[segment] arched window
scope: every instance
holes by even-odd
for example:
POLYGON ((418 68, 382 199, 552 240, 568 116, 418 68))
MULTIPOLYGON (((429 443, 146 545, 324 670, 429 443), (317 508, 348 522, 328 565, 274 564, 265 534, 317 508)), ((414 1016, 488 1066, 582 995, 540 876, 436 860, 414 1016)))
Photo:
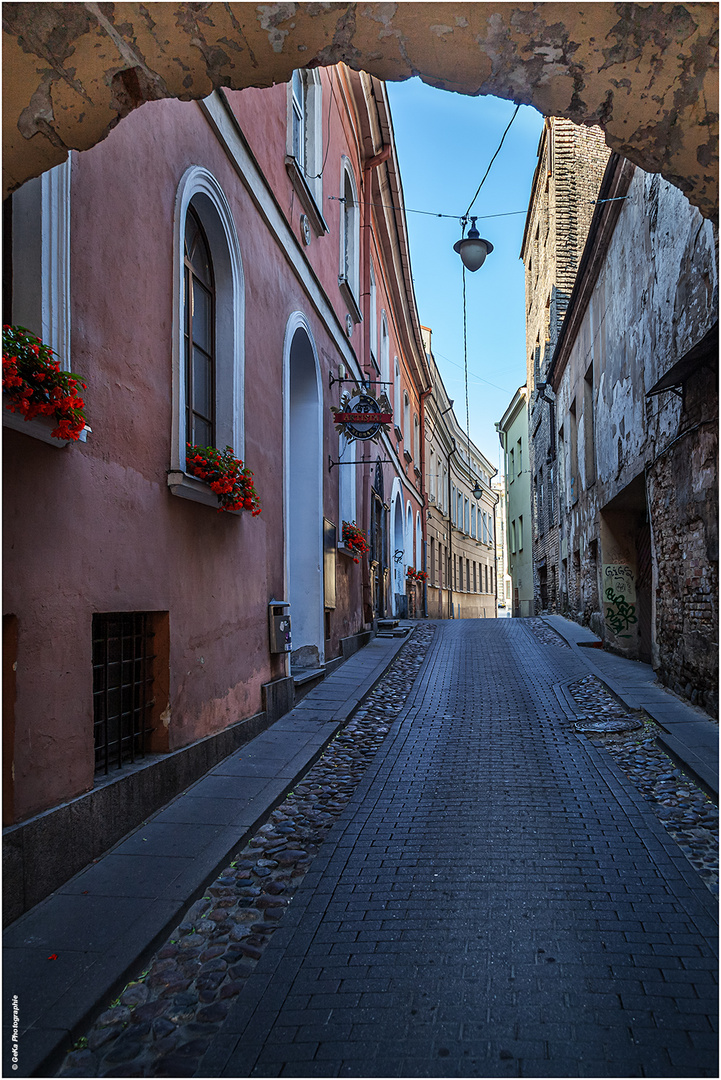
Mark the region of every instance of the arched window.
POLYGON ((359 305, 359 252, 360 242, 358 201, 353 173, 349 160, 344 156, 341 171, 341 197, 342 201, 340 266, 339 285, 349 308, 351 316, 357 324, 362 320, 359 305))
MULTIPOLYGON (((389 353, 389 334, 386 314, 384 310, 381 315, 380 336, 380 363, 381 379, 384 383, 388 383, 390 376, 389 353)), ((384 385, 383 389, 387 393, 388 388, 384 385)))
POLYGON ((215 446, 215 291, 213 269, 209 247, 200 221, 191 204, 186 217, 184 252, 184 305, 186 442, 202 446, 215 446))
POLYGON ((410 406, 408 394, 404 390, 404 429, 403 433, 404 437, 404 451, 410 455, 410 443, 411 439, 410 422, 410 406))
POLYGON ((232 212, 218 181, 203 167, 192 166, 182 178, 176 198, 174 234, 176 256, 174 273, 175 307, 173 346, 173 378, 171 464, 167 483, 174 494, 217 507, 217 497, 205 483, 185 473, 186 443, 232 447, 237 457, 243 458, 244 282, 240 248, 232 212))
POLYGON ((400 374, 398 358, 394 357, 394 422, 396 430, 400 433, 401 423, 401 393, 400 374))
POLYGON ((413 460, 416 467, 420 468, 420 439, 419 434, 420 432, 418 415, 414 414, 413 452, 413 460))

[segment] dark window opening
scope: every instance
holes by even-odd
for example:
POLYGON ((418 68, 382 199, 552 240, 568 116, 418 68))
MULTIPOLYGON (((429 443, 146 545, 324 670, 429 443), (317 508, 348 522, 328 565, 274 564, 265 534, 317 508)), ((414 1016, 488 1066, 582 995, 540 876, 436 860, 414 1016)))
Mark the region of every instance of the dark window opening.
POLYGON ((153 670, 155 636, 150 613, 102 613, 93 615, 92 644, 95 760, 96 772, 108 773, 145 756, 150 750, 152 710, 155 704, 153 670))
POLYGON ((185 233, 184 308, 185 328, 186 416, 186 441, 194 445, 215 446, 215 288, 213 270, 209 247, 200 221, 191 207, 187 212, 185 233))

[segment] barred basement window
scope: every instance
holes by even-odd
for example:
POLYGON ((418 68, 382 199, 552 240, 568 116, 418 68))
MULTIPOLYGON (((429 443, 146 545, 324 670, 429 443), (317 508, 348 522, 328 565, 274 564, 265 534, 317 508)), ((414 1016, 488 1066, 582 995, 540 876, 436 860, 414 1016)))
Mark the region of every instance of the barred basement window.
POLYGON ((92 642, 95 757, 96 771, 108 774, 111 768, 117 769, 142 757, 150 750, 151 711, 155 703, 153 682, 154 638, 150 613, 102 613, 93 615, 92 642))

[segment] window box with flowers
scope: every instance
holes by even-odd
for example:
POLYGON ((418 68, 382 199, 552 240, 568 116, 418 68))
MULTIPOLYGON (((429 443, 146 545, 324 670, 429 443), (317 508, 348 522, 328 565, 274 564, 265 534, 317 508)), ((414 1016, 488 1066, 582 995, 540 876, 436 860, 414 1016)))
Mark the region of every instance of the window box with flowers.
POLYGON ((253 482, 253 473, 234 454, 232 447, 227 446, 223 452, 213 447, 204 447, 187 444, 186 451, 186 470, 191 476, 208 485, 217 498, 217 512, 237 513, 250 510, 252 516, 256 516, 262 512, 258 495, 253 482))
POLYGON ((407 570, 406 579, 409 585, 426 582, 428 578, 427 572, 421 570, 417 570, 408 565, 407 570))
POLYGON ((25 328, 6 324, 3 329, 3 425, 31 435, 51 445, 62 446, 75 441, 85 441, 91 430, 86 423, 84 402, 78 392, 86 387, 79 377, 71 372, 62 370, 60 362, 53 350, 25 328))
POLYGON ((360 559, 356 556, 361 556, 369 550, 370 546, 365 532, 357 525, 355 521, 350 523, 344 521, 342 524, 342 545, 339 545, 339 551, 352 557, 354 562, 358 563, 360 559))

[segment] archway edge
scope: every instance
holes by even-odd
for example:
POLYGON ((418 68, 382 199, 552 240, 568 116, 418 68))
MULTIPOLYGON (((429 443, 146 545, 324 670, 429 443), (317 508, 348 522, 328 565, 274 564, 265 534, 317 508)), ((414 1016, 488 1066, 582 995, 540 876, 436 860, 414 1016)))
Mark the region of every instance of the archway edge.
POLYGON ((168 97, 196 100, 223 86, 239 89, 287 81, 294 67, 326 65, 341 61, 385 80, 402 80, 416 74, 432 85, 465 94, 494 94, 579 123, 602 125, 610 148, 680 187, 705 216, 716 218, 718 193, 718 7, 711 3, 453 3, 326 3, 322 4, 180 3, 19 3, 3 5, 3 141, 5 193, 63 160, 69 148, 86 149, 96 144, 128 113, 146 101, 168 97))

